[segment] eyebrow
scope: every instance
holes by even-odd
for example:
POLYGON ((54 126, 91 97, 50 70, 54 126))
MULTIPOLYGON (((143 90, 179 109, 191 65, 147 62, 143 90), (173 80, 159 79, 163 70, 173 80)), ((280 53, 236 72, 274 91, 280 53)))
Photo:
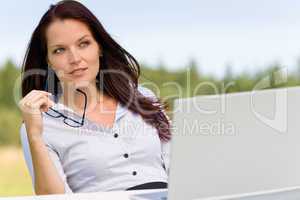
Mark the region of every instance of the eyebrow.
MULTIPOLYGON (((84 38, 89 36, 90 35, 85 35, 83 36, 76 41, 80 41, 84 39, 84 38)), ((52 45, 49 47, 53 47, 51 48, 58 46, 64 46, 60 44, 55 44, 57 45, 52 45)))

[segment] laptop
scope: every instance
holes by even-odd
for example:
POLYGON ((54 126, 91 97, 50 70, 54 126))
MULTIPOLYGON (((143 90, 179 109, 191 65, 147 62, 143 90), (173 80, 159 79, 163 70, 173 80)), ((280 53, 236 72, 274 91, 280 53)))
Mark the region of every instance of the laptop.
POLYGON ((300 199, 300 121, 299 117, 300 111, 300 87, 292 87, 290 88, 272 89, 219 95, 201 96, 183 99, 178 99, 174 101, 173 136, 171 150, 171 159, 168 191, 162 191, 154 193, 142 196, 142 199, 163 199, 176 200, 213 199, 217 200, 226 199, 264 200, 269 199, 275 200, 280 199, 300 199))
POLYGON ((184 200, 212 197, 244 194, 267 191, 300 186, 300 122, 299 118, 300 110, 300 87, 275 89, 209 96, 202 96, 185 99, 179 99, 175 101, 174 119, 175 127, 172 145, 168 195, 170 200, 184 200))

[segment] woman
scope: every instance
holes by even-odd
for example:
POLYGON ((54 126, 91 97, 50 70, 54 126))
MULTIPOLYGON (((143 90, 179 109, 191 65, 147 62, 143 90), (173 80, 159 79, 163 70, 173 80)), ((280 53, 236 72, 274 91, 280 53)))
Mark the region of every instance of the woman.
POLYGON ((62 1, 51 6, 41 19, 33 33, 24 60, 22 74, 22 98, 19 103, 20 108, 24 122, 20 130, 22 143, 26 161, 32 178, 36 194, 51 194, 81 192, 91 192, 119 190, 158 188, 167 188, 167 182, 169 162, 170 124, 161 104, 150 90, 138 86, 138 79, 140 71, 138 62, 131 55, 112 39, 94 15, 81 3, 74 1, 62 1))

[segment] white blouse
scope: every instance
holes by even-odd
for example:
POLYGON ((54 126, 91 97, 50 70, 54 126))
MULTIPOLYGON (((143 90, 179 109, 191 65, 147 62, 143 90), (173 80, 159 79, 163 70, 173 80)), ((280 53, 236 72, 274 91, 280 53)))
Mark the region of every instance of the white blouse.
MULTIPOLYGON (((156 129, 144 122, 141 116, 130 111, 119 103, 116 112, 115 122, 112 128, 104 127, 99 124, 86 119, 84 125, 79 128, 73 128, 63 123, 63 118, 52 118, 43 112, 43 140, 47 147, 49 155, 62 179, 65 185, 65 193, 80 192, 94 192, 120 190, 125 190, 128 188, 148 182, 168 182, 170 142, 163 142, 160 140, 156 129)), ((34 185, 34 176, 31 156, 25 126, 23 122, 20 129, 20 133, 24 156, 28 168, 34 185)), ((156 98, 152 91, 146 88, 139 86, 139 90, 144 96, 156 98)), ((65 107, 60 107, 61 111, 69 113, 69 109, 65 107)))

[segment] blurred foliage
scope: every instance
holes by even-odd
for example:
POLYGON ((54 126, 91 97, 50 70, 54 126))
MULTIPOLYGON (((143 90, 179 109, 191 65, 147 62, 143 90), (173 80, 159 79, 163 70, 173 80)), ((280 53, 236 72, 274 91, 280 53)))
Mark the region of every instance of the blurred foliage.
MULTIPOLYGON (((231 65, 226 65, 223 77, 219 78, 213 75, 203 74, 200 67, 195 60, 191 59, 186 65, 176 71, 168 70, 168 67, 162 62, 156 66, 150 66, 142 63, 141 70, 140 84, 151 89, 161 100, 169 105, 168 110, 172 110, 172 103, 174 99, 190 97, 198 95, 209 95, 235 92, 248 91, 255 89, 265 89, 300 85, 300 60, 299 67, 293 71, 289 72, 289 74, 285 74, 286 68, 277 63, 264 67, 264 70, 258 71, 254 73, 244 72, 238 74, 234 74, 231 65)), ((21 117, 17 106, 20 98, 20 66, 18 66, 11 60, 9 59, 0 66, 0 145, 20 145, 19 134, 19 129, 21 121, 21 117)))
POLYGON ((21 116, 14 97, 18 95, 14 95, 15 87, 19 87, 17 79, 20 75, 20 68, 15 65, 12 60, 8 59, 0 68, 0 145, 8 145, 6 144, 15 145, 20 145, 19 134, 19 126, 21 122, 21 116))
MULTIPOLYGON (((169 106, 169 111, 171 111, 173 107, 173 100, 177 98, 184 98, 202 95, 212 95, 246 91, 267 89, 294 86, 300 85, 300 59, 299 62, 299 67, 294 71, 289 72, 286 67, 282 66, 278 63, 275 63, 269 66, 264 67, 264 70, 258 71, 253 73, 245 72, 234 74, 231 65, 226 65, 223 77, 219 78, 213 75, 208 75, 202 73, 198 64, 192 59, 183 69, 181 69, 174 71, 167 70, 167 66, 163 66, 162 64, 155 68, 150 67, 146 65, 142 65, 142 75, 140 79, 141 84, 142 84, 149 88, 164 102, 169 106)), ((172 113, 167 112, 170 116, 172 113)))

